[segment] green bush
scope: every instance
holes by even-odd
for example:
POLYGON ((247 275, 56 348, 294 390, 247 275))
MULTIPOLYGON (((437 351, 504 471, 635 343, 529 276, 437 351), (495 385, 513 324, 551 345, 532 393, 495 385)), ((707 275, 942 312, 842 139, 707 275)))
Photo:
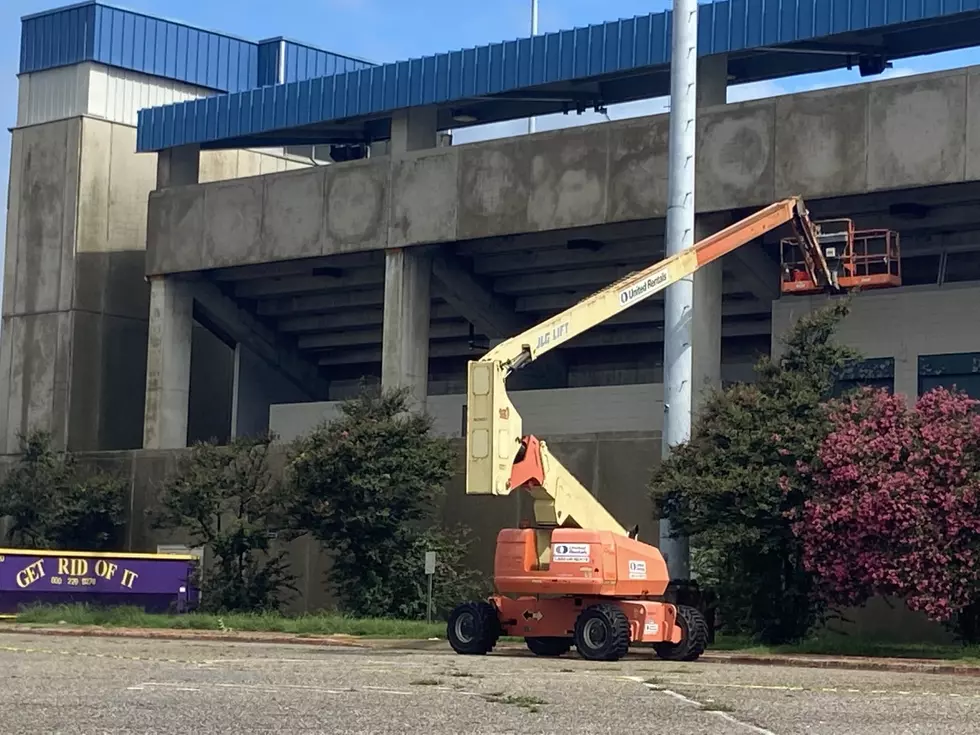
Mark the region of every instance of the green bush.
POLYGON ((342 403, 340 416, 292 443, 287 464, 292 525, 295 529, 309 532, 329 549, 334 558, 329 577, 344 612, 361 617, 424 617, 425 610, 424 550, 439 551, 437 607, 440 611, 473 594, 480 581, 463 564, 467 541, 460 530, 431 529, 437 504, 455 470, 455 456, 448 440, 431 435, 431 417, 408 410, 408 394, 405 390, 382 391, 368 387, 355 398, 342 403))
POLYGON ((842 300, 800 319, 785 337, 783 354, 776 361, 765 357, 757 366, 757 381, 715 392, 706 402, 688 443, 675 448, 653 475, 651 489, 654 502, 677 531, 690 537, 695 574, 716 596, 725 632, 750 634, 769 644, 800 640, 824 612, 815 594, 812 575, 803 568, 801 543, 793 532, 787 512, 801 507, 808 491, 798 476, 797 463, 811 463, 830 427, 824 403, 832 394, 839 371, 857 355, 831 342, 835 327, 848 314, 849 302, 842 300))
POLYGON ((63 550, 96 551, 115 550, 118 546, 120 530, 125 526, 128 484, 125 478, 99 470, 81 466, 70 452, 55 451, 52 447, 50 434, 43 431, 33 431, 20 439, 20 456, 0 485, 0 517, 6 516, 10 519, 6 542, 19 547, 63 550))
POLYGON ((166 483, 160 497, 161 510, 151 513, 152 524, 157 528, 178 528, 188 531, 193 545, 204 544, 211 559, 201 578, 202 610, 216 612, 254 612, 279 610, 286 591, 294 590, 294 576, 288 572, 283 550, 272 551, 273 532, 283 525, 282 485, 269 470, 268 457, 272 436, 234 438, 226 447, 210 442, 195 444, 186 465, 166 483))

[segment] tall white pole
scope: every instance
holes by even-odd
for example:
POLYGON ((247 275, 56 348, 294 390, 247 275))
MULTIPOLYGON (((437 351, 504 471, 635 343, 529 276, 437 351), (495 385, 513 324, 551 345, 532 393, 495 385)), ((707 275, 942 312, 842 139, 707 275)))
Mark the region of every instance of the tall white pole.
MULTIPOLYGON (((694 245, 695 201, 697 42, 698 0, 673 0, 670 109, 669 114, 668 171, 668 205, 666 221, 666 254, 670 256, 694 245)), ((693 275, 669 286, 665 294, 664 369, 664 415, 662 456, 667 459, 671 448, 688 441, 690 437, 692 406, 692 346, 691 323, 693 303, 693 275)), ((687 538, 674 538, 670 523, 664 519, 660 525, 660 549, 666 558, 671 579, 690 580, 690 552, 687 538)))
MULTIPOLYGON (((531 35, 536 36, 538 32, 538 0, 531 0, 531 35)), ((528 134, 531 134, 535 132, 535 117, 528 117, 528 134)))

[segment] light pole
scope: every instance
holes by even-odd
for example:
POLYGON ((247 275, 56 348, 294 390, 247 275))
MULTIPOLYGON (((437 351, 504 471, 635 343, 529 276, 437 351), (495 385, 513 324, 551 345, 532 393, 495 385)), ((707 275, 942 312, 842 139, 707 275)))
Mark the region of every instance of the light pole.
MULTIPOLYGON (((538 0, 531 0, 531 37, 536 36, 538 32, 538 0)), ((535 119, 533 116, 528 118, 528 134, 531 134, 535 132, 535 119)))
MULTIPOLYGON (((697 44, 698 0, 673 0, 668 157, 668 206, 666 220, 666 253, 668 257, 694 245, 695 199, 697 44)), ((662 437, 662 458, 667 459, 671 448, 689 441, 691 428, 693 365, 691 323, 693 304, 693 275, 667 287, 665 296, 664 377, 664 423, 662 437)), ((670 522, 662 518, 660 525, 660 548, 666 558, 671 579, 690 580, 690 551, 687 537, 674 537, 670 522)))

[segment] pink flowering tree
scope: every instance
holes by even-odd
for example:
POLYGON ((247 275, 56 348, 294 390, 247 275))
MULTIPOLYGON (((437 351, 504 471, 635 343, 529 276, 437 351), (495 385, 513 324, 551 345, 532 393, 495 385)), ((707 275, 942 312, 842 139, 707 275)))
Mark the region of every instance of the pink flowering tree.
POLYGON ((815 575, 819 592, 833 605, 861 604, 876 594, 903 597, 910 609, 921 611, 931 619, 964 626, 963 611, 975 611, 980 594, 980 411, 980 403, 963 394, 939 388, 924 394, 911 409, 903 397, 868 388, 830 404, 831 430, 824 440, 813 463, 798 468, 810 488, 809 498, 793 513, 793 530, 803 543, 803 566, 815 575))

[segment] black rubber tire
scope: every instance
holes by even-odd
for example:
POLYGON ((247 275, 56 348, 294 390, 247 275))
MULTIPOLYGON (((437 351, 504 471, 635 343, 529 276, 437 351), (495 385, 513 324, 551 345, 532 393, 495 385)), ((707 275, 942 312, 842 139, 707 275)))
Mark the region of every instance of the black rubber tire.
POLYGON ((554 657, 562 656, 570 650, 572 646, 572 639, 561 637, 529 637, 525 639, 528 649, 537 656, 554 657))
POLYGON ((500 626, 496 608, 486 601, 465 602, 454 608, 447 620, 447 637, 451 646, 456 653, 464 655, 484 655, 492 651, 500 636, 500 626), (471 626, 470 631, 463 630, 468 622, 471 626))
POLYGON ((698 659, 707 648, 709 633, 707 622, 702 613, 696 608, 689 606, 677 606, 677 622, 682 632, 682 640, 678 643, 655 643, 653 647, 658 657, 672 661, 693 661, 698 659))
POLYGON ((615 661, 621 659, 628 651, 631 640, 629 621, 624 613, 617 605, 601 603, 589 607, 582 611, 576 620, 574 640, 579 655, 587 660, 602 661, 615 661), (602 632, 602 640, 597 642, 593 637, 594 632, 602 632))

